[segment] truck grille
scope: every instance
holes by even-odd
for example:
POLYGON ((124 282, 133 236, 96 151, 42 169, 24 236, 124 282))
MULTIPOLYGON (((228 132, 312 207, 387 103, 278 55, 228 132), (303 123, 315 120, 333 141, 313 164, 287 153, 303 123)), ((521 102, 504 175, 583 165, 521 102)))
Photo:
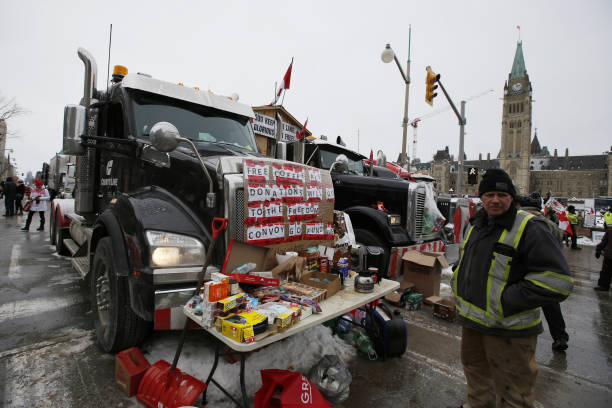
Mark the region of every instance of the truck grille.
POLYGON ((239 188, 235 190, 233 205, 233 213, 234 217, 232 219, 233 221, 231 227, 231 237, 238 241, 242 241, 244 236, 244 222, 241 221, 244 220, 244 188, 239 188))
POLYGON ((422 189, 417 189, 416 197, 415 220, 415 232, 417 236, 421 236, 423 232, 423 214, 426 195, 422 189))

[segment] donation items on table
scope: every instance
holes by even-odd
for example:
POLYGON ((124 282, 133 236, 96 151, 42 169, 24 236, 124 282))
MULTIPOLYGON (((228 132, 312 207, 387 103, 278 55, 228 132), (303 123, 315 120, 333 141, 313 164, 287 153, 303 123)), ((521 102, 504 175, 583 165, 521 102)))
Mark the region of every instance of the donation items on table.
POLYGON ((191 298, 185 306, 185 311, 189 317, 205 328, 214 328, 233 340, 242 343, 250 343, 272 334, 284 331, 296 323, 315 313, 322 312, 320 302, 338 292, 341 288, 339 275, 349 275, 349 249, 328 247, 322 245, 297 252, 288 251, 281 253, 274 249, 256 246, 232 240, 222 271, 210 273, 210 281, 205 282, 200 294, 191 298))

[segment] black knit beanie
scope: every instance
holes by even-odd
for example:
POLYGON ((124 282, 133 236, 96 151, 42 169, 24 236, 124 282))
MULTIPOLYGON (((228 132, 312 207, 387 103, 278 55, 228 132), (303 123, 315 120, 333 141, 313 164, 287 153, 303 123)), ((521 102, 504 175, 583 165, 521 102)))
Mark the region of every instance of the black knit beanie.
POLYGON ((484 175, 479 185, 478 196, 481 197, 485 193, 492 191, 499 191, 509 193, 513 198, 517 195, 513 183, 509 176, 504 170, 497 168, 492 169, 488 169, 484 175))

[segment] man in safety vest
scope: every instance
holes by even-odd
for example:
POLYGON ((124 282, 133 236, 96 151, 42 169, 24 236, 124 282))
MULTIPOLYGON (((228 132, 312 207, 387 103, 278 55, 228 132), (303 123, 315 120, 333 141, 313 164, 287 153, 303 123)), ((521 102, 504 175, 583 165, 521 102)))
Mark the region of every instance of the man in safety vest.
POLYGON ((484 207, 471 218, 471 226, 461 247, 461 256, 453 274, 452 285, 462 330, 461 357, 467 384, 467 406, 473 408, 496 407, 496 400, 502 401, 502 406, 515 407, 534 407, 534 390, 538 368, 535 359, 537 335, 542 332, 540 307, 564 300, 572 291, 573 283, 566 260, 559 246, 545 225, 533 215, 515 208, 513 201, 516 194, 512 181, 506 172, 500 169, 488 169, 479 186, 479 193, 484 207))
POLYGON ((581 250, 583 248, 578 247, 577 242, 577 233, 578 217, 576 213, 575 208, 572 204, 567 207, 567 215, 570 225, 572 231, 571 242, 571 249, 577 250, 581 250))

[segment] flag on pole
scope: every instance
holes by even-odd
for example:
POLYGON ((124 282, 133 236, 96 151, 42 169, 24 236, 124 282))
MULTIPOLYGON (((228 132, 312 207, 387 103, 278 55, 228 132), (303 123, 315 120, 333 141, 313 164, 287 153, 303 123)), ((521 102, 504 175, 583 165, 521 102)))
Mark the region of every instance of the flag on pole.
POLYGON ((544 207, 544 213, 545 217, 552 209, 556 213, 559 219, 559 228, 564 231, 568 233, 569 235, 573 235, 569 220, 567 216, 566 210, 564 206, 557 200, 552 197, 547 201, 544 207))
POLYGON ((373 151, 371 148, 369 160, 372 161, 373 161, 373 151))
POLYGON ((308 120, 308 118, 307 118, 301 130, 295 133, 298 140, 302 140, 305 137, 306 133, 306 128, 308 120))
POLYGON ((293 57, 290 65, 287 70, 276 93, 274 100, 269 104, 273 106, 278 102, 278 101, 283 91, 283 90, 290 89, 291 73, 292 71, 293 57))

